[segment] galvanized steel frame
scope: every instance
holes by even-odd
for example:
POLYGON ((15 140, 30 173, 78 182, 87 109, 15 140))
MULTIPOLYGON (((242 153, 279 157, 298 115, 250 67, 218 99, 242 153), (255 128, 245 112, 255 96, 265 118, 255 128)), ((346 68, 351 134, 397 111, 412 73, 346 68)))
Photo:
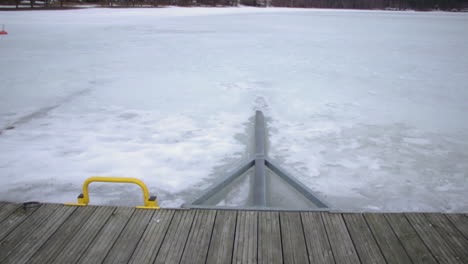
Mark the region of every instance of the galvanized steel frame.
MULTIPOLYGON (((274 210, 286 210, 284 209, 267 207, 266 172, 266 167, 276 174, 307 199, 319 208, 311 210, 324 211, 330 209, 327 205, 315 196, 309 188, 293 177, 267 157, 265 148, 266 142, 266 133, 264 116, 261 111, 256 111, 255 122, 255 158, 245 162, 234 170, 226 177, 209 188, 198 197, 191 202, 181 207, 188 208, 223 209, 227 210, 232 209, 259 210, 263 209, 274 210), (253 196, 253 207, 243 207, 235 206, 233 207, 223 206, 203 205, 206 201, 251 168, 254 167, 253 196)), ((297 212, 302 210, 293 210, 297 212)))

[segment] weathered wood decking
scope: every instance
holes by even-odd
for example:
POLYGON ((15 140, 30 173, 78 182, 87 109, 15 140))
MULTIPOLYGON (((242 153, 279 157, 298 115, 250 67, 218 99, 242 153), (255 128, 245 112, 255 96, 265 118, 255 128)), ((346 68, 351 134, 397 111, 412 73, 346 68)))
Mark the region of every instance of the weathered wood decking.
POLYGON ((51 204, 32 205, 25 208, 20 204, 0 203, 0 263, 195 263, 468 263, 468 216, 464 214, 413 213, 397 214, 302 212, 240 211, 206 210, 150 210, 121 207, 95 206, 80 207, 51 204))

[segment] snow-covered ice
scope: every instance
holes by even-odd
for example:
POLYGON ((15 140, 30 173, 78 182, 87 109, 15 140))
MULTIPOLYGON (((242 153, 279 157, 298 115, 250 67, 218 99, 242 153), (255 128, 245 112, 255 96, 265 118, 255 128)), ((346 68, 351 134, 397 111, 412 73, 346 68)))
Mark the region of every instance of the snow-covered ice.
MULTIPOLYGON (((468 15, 459 13, 281 9, 274 8, 162 8, 158 9, 95 9, 60 11, 34 11, 0 12, 0 24, 4 24, 9 34, 0 38, 0 200, 15 201, 74 202, 84 180, 92 176, 136 177, 142 179, 158 197, 163 207, 176 207, 189 200, 249 155, 249 133, 255 109, 262 109, 267 117, 270 155, 334 208, 349 211, 425 211, 468 212, 468 52, 468 15)), ((134 205, 142 203, 138 186, 96 184, 91 185, 91 203, 96 204, 134 205)))

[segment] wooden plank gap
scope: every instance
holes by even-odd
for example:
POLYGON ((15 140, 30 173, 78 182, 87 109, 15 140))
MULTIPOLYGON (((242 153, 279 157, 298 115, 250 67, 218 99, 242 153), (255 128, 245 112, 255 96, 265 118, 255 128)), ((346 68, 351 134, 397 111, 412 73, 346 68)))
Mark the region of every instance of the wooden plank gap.
POLYGON ((174 216, 174 210, 160 210, 155 213, 149 223, 148 226, 138 244, 135 251, 130 259, 129 263, 153 263, 157 256, 160 250, 162 243, 165 239, 167 235, 170 226, 173 220, 174 216))
POLYGON ((433 226, 436 231, 440 234, 451 247, 456 254, 458 259, 460 259, 464 263, 468 263, 468 242, 460 232, 455 227, 452 223, 445 215, 438 213, 428 213, 424 214, 429 221, 433 226))
POLYGON ((302 230, 302 234, 304 243, 303 242, 306 251, 307 259, 309 262, 310 264, 310 254, 309 250, 307 246, 306 240, 306 236, 304 228, 304 224, 303 219, 301 213, 298 212, 297 214, 299 215, 300 225, 302 230))
POLYGON ((196 213, 194 213, 194 215, 191 221, 190 222, 190 227, 188 229, 187 235, 185 241, 184 241, 180 257, 179 264, 181 260, 183 256, 183 255, 185 252, 188 241, 188 239, 193 228, 196 213))
POLYGON ((182 256, 181 263, 205 263, 207 259, 207 256, 216 216, 217 210, 197 210, 192 226, 191 230, 186 243, 184 252, 182 256))
POLYGON ((445 214, 445 215, 453 224, 457 229, 464 237, 464 238, 468 240, 468 218, 466 215, 460 214, 445 214))
POLYGON ((319 213, 320 217, 322 221, 326 236, 328 243, 330 246, 331 251, 331 255, 333 258, 334 263, 338 263, 336 259, 336 252, 335 254, 331 243, 329 231, 328 232, 326 225, 325 227, 325 222, 324 217, 322 213, 319 213))
POLYGON ((437 262, 433 255, 419 235, 403 214, 393 213, 384 215, 387 221, 395 234, 400 241, 406 252, 412 261, 413 263, 428 264, 436 264, 437 262))
POLYGON ((78 261, 78 263, 83 263, 87 264, 94 263, 102 263, 114 245, 116 241, 129 221, 135 210, 134 208, 118 207, 112 214, 105 225, 102 228, 99 233, 91 244, 78 261))
POLYGON ((309 258, 307 250, 303 227, 301 219, 300 213, 296 212, 281 212, 279 216, 281 220, 282 239, 282 243, 284 256, 284 262, 289 263, 309 263, 309 258))
POLYGON ((30 264, 51 263, 62 250, 68 243, 75 234, 87 220, 97 208, 96 206, 88 206, 84 207, 75 207, 75 211, 73 213, 47 241, 38 250, 31 258, 28 263, 30 264))
POLYGON ((181 259, 193 222, 194 218, 195 210, 184 210, 182 211, 176 210, 174 215, 174 219, 169 226, 168 232, 162 244, 154 263, 179 263, 181 259))
POLYGON ((343 214, 344 221, 350 235, 351 239, 360 259, 361 263, 387 263, 380 248, 367 223, 362 214, 356 213, 352 214, 343 214))
POLYGON ((20 224, 15 227, 0 243, 0 262, 4 259, 25 239, 32 233, 45 221, 60 207, 63 205, 53 204, 46 204, 40 207, 36 210, 20 224))
POLYGON ((70 240, 66 245, 58 254, 58 255, 50 259, 49 263, 63 263, 72 264, 77 262, 94 242, 100 231, 110 220, 112 215, 116 211, 116 207, 99 206, 85 222, 70 240))
POLYGON ((356 246, 356 244, 350 231, 346 222, 343 214, 341 214, 342 219, 343 217, 343 222, 346 229, 349 235, 350 239, 350 240, 356 252, 357 258, 358 258, 360 263, 363 263, 361 255, 360 255, 358 250, 356 246))
POLYGON ((10 233, 14 231, 16 227, 20 225, 25 221, 39 209, 39 208, 45 206, 43 205, 39 205, 41 206, 28 208, 25 209, 19 206, 10 214, 4 220, 0 225, 0 249, 1 247, 1 243, 10 233))
POLYGON ((209 250, 211 246, 213 241, 214 231, 216 221, 218 218, 219 211, 216 210, 216 213, 214 217, 213 225, 213 229, 210 236, 209 240, 208 245, 207 257, 205 263, 209 260, 208 259, 209 250))
POLYGON ((149 221, 153 215, 155 210, 141 209, 136 209, 132 215, 111 249, 104 260, 104 264, 128 263, 130 259, 134 252, 137 245, 148 225, 149 221))
POLYGON ((258 220, 258 263, 283 263, 283 259, 280 222, 279 212, 269 212, 265 211, 263 212, 259 212, 258 220))
POLYGON ((376 213, 365 213, 364 217, 372 233, 380 248, 383 255, 388 263, 412 263, 412 262, 402 244, 385 218, 384 214, 376 213))
POLYGON ((233 263, 257 263, 257 241, 258 215, 258 211, 239 211, 237 217, 236 232, 234 242, 233 263))
POLYGON ((334 260, 338 263, 360 263, 360 261, 355 248, 343 219, 342 215, 338 213, 326 213, 321 213, 324 225, 328 235, 330 244, 333 252, 334 260))
POLYGON ((404 215, 411 224, 414 229, 419 235, 424 242, 427 247, 439 263, 463 263, 457 256, 451 247, 443 238, 434 228, 433 226, 423 214, 411 213, 405 213, 404 215))
POLYGON ((310 263, 327 263, 331 264, 335 262, 333 254, 321 215, 316 212, 301 212, 301 219, 303 224, 304 232, 305 239, 308 250, 309 260, 310 263))
POLYGON ((5 219, 6 219, 17 210, 20 206, 19 204, 9 203, 3 206, 1 211, 0 212, 0 226, 5 219))
POLYGON ((236 211, 235 223, 234 230, 234 237, 232 245, 232 250, 231 259, 230 263, 234 263, 234 255, 236 243, 235 242, 235 237, 237 233, 237 228, 238 222, 239 212, 236 211))
POLYGON ((75 207, 62 206, 54 211, 48 218, 35 228, 35 230, 16 247, 14 249, 8 257, 4 259, 2 263, 9 264, 11 263, 16 264, 22 264, 27 262, 36 252, 62 225, 72 214, 76 209, 75 207))

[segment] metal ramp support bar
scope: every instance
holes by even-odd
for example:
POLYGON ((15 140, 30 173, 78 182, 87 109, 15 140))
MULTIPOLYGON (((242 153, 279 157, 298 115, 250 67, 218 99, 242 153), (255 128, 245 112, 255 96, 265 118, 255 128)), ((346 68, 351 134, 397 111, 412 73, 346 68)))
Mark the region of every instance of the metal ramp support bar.
POLYGON ((255 122, 255 158, 244 163, 227 176, 204 192, 197 198, 190 203, 182 205, 185 208, 232 209, 254 209, 285 210, 280 208, 268 207, 267 201, 266 178, 266 167, 276 174, 297 191, 319 208, 311 210, 325 210, 330 208, 327 205, 315 196, 310 189, 286 172, 267 157, 265 148, 266 142, 266 131, 264 117, 262 111, 256 111, 255 122), (255 167, 255 171, 253 185, 253 207, 241 207, 237 206, 231 207, 223 206, 203 205, 206 201, 220 191, 229 184, 253 167, 255 167))
POLYGON ((271 160, 267 159, 264 161, 266 162, 266 166, 276 174, 279 176, 298 191, 304 196, 318 207, 321 208, 328 208, 328 206, 315 196, 313 195, 311 190, 293 177, 288 175, 285 171, 278 166, 274 164, 271 160))
POLYGON ((249 170, 254 164, 255 160, 249 160, 249 161, 238 167, 231 173, 226 177, 224 178, 219 182, 215 184, 205 191, 203 194, 193 201, 192 201, 190 205, 193 205, 198 204, 198 205, 202 204, 207 201, 207 200, 233 181, 238 177, 240 176, 249 170))
POLYGON ((260 111, 256 111, 255 126, 255 172, 253 188, 253 202, 255 206, 263 207, 267 205, 266 200, 266 186, 265 163, 265 141, 266 143, 265 136, 266 132, 265 127, 265 123, 263 113, 260 111))

